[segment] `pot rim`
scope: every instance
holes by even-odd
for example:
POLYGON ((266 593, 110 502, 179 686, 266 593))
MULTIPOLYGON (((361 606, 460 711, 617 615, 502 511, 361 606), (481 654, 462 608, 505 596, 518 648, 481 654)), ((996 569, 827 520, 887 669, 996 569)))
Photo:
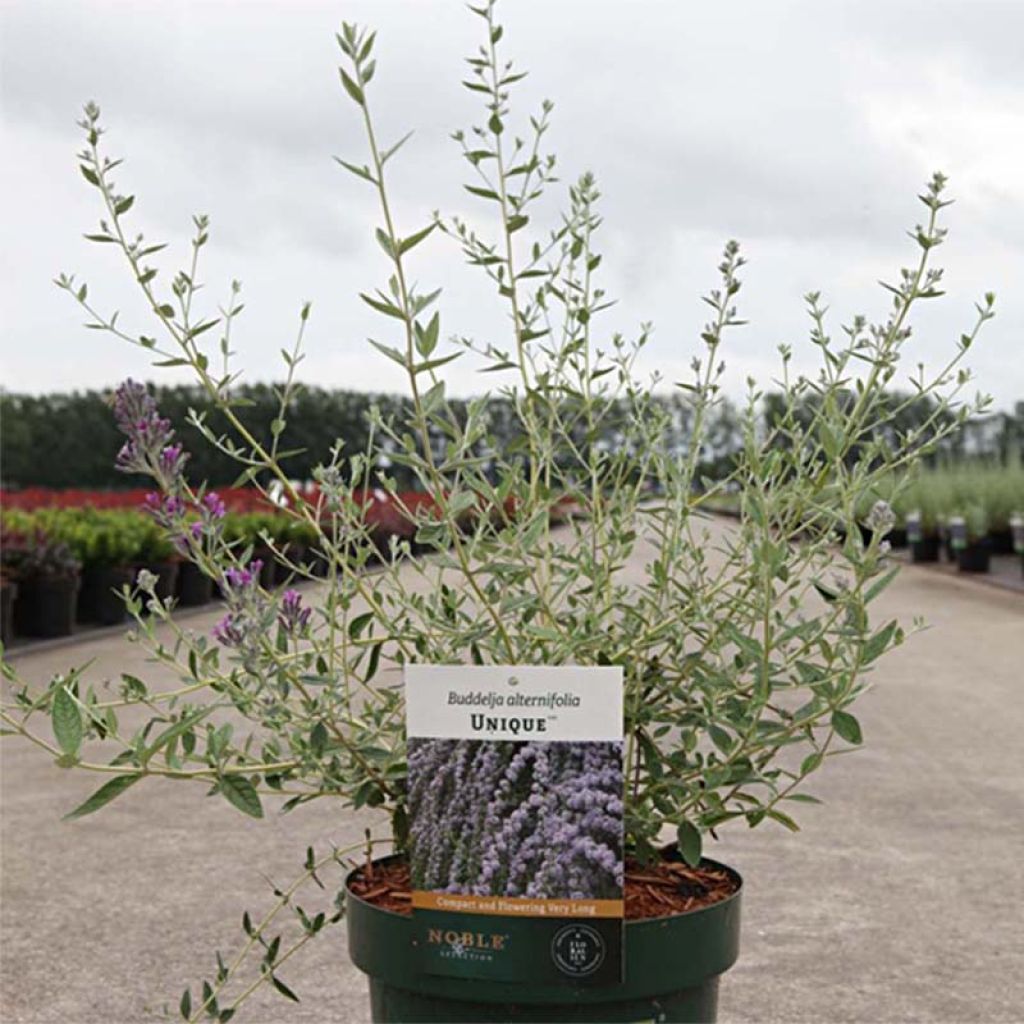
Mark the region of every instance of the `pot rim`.
MULTIPOLYGON (((711 858, 702 857, 700 864, 724 870, 738 883, 736 889, 725 898, 706 905, 678 913, 665 914, 656 917, 622 918, 625 926, 646 924, 693 917, 723 907, 739 898, 744 888, 744 880, 741 874, 731 866, 711 858)), ((360 864, 349 871, 345 878, 345 888, 346 898, 358 901, 378 913, 385 914, 408 921, 412 915, 380 907, 353 892, 351 888, 351 882, 356 873, 362 870, 364 865, 360 864)), ((395 852, 373 859, 371 863, 376 864, 405 859, 405 854, 395 852)), ((663 854, 675 848, 668 847, 661 850, 663 854)), ((667 859, 679 860, 678 856, 667 859)))

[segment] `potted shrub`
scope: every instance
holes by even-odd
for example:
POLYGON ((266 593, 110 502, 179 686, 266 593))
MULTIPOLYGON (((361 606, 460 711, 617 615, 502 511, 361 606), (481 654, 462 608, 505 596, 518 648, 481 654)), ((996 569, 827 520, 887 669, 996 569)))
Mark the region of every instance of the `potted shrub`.
MULTIPOLYGON (((255 436, 231 395, 235 364, 210 356, 240 311, 236 294, 219 320, 199 314, 207 219, 198 217, 188 272, 173 279, 169 296, 151 260, 158 248, 137 230, 138 205, 114 184, 95 105, 85 107, 81 170, 104 204, 98 238, 121 252, 155 317, 160 337, 140 340, 163 361, 185 362, 222 416, 230 436, 195 423, 269 497, 270 483, 287 501, 286 512, 330 563, 329 579, 311 607, 297 590, 269 594, 259 583, 259 568, 181 471, 180 446, 144 388, 126 381, 114 405, 126 442, 118 464, 151 476, 159 493, 152 512, 190 563, 223 582, 227 613, 209 637, 178 629, 172 651, 156 631, 172 614, 148 588, 148 618, 134 602, 139 642, 173 670, 172 689, 132 677, 117 703, 124 726, 93 713, 98 691, 82 677, 25 687, 34 714, 13 703, 1 711, 7 731, 33 739, 49 729, 72 765, 84 736, 105 742, 104 783, 70 817, 93 813, 156 775, 197 783, 239 812, 262 818, 267 799, 290 810, 325 797, 379 815, 363 847, 307 852, 301 870, 265 916, 244 915, 239 954, 181 994, 184 1020, 230 1020, 260 983, 295 998, 285 978, 289 958, 347 916, 351 956, 369 975, 376 1020, 712 1020, 719 977, 738 955, 740 880, 706 856, 717 831, 733 823, 794 829, 813 773, 863 740, 854 707, 872 667, 906 636, 897 620, 876 621, 873 602, 895 576, 883 540, 895 521, 890 505, 876 499, 865 517, 867 544, 857 527, 860 500, 954 430, 957 416, 938 416, 912 434, 874 432, 908 337, 911 311, 939 294, 940 271, 930 264, 944 237, 945 180, 937 174, 924 191, 913 267, 891 284, 889 309, 874 326, 859 318, 845 331, 828 331, 822 298, 806 296, 822 370, 812 379, 790 370, 791 350, 781 347, 779 414, 767 433, 757 416, 761 393, 752 389, 742 420, 742 446, 722 480, 700 479, 708 422, 721 397, 723 339, 742 323, 736 306, 743 260, 737 243, 726 244, 689 378, 679 383, 691 412, 689 442, 681 452, 662 443, 671 418, 637 368, 647 330, 630 340, 605 331, 601 317, 610 302, 599 282, 599 192, 589 173, 576 180, 550 232, 535 227, 556 181, 545 143, 552 107, 545 103, 518 138, 509 96, 521 75, 497 52, 503 32, 485 0, 482 49, 470 59, 469 90, 483 101, 482 124, 456 136, 484 216, 399 226, 385 172, 400 146, 380 143, 367 99, 375 68, 372 35, 347 25, 341 31, 342 83, 365 134, 366 162, 341 161, 379 203, 382 286, 361 298, 383 316, 375 349, 405 372, 411 400, 374 416, 371 450, 347 455, 339 444, 316 470, 315 500, 294 488, 275 445, 284 438, 299 346, 287 354, 289 373, 270 445, 255 436), (403 690, 382 669, 410 664, 621 666, 624 676, 626 895, 638 895, 651 871, 671 874, 669 904, 642 905, 625 923, 625 981, 605 988, 440 980, 417 970, 402 875, 410 844, 403 690), (510 339, 445 347, 438 292, 413 284, 421 248, 446 238, 487 278, 508 315, 510 339), (504 449, 490 429, 486 394, 453 411, 441 368, 472 353, 502 380, 518 437, 504 449), (365 506, 367 491, 378 486, 387 505, 406 509, 410 524, 381 552, 365 506), (737 520, 712 537, 706 512, 727 495, 737 520), (382 454, 422 495, 411 503, 383 466, 382 454), (328 896, 314 907, 300 892, 319 883, 328 896), (467 515, 482 503, 515 516, 467 515), (282 915, 297 924, 291 937, 277 927, 282 915), (716 884, 729 888, 721 900, 707 902, 716 884), (407 560, 413 541, 430 557, 407 560), (567 503, 579 512, 552 526, 567 503), (379 572, 362 571, 382 553, 379 572)), ((960 405, 951 374, 994 310, 988 294, 954 352, 933 377, 914 371, 917 393, 962 416, 987 404, 960 405)), ((73 276, 59 279, 99 331, 116 332, 73 276)))
POLYGON ((926 563, 938 561, 940 548, 940 537, 935 519, 927 510, 915 508, 908 512, 906 518, 906 533, 911 552, 911 558, 914 563, 926 563))
POLYGON ((119 510, 85 508, 48 510, 45 518, 54 537, 65 542, 81 566, 81 584, 78 596, 77 617, 79 621, 104 625, 113 625, 126 621, 127 614, 123 593, 124 588, 132 585, 141 548, 142 521, 132 513, 119 510))
POLYGON ((990 570, 991 542, 988 536, 989 522, 984 506, 974 503, 966 507, 963 515, 951 517, 947 524, 952 548, 956 555, 960 572, 986 573, 990 570))
POLYGON ((13 627, 16 634, 28 637, 54 637, 68 635, 73 632, 76 615, 77 596, 80 584, 80 564, 65 543, 55 540, 38 530, 24 539, 23 545, 14 550, 14 567, 18 584, 18 595, 13 610, 13 627))

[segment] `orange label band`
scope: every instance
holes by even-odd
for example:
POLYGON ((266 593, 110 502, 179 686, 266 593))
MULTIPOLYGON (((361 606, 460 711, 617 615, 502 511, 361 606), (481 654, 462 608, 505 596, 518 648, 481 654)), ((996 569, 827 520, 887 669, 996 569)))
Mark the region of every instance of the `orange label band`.
POLYGON ((561 918, 622 918, 624 914, 624 900, 592 900, 538 899, 498 896, 481 896, 420 891, 414 890, 411 895, 413 908, 453 912, 508 916, 561 918))

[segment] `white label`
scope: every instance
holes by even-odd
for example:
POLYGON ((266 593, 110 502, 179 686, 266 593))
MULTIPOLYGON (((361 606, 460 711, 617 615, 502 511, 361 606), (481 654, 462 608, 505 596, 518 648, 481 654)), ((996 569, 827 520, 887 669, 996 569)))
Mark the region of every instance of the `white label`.
POLYGON ((411 737, 460 739, 549 741, 572 740, 621 740, 623 736, 623 678, 622 667, 413 665, 404 667, 407 734, 411 737))

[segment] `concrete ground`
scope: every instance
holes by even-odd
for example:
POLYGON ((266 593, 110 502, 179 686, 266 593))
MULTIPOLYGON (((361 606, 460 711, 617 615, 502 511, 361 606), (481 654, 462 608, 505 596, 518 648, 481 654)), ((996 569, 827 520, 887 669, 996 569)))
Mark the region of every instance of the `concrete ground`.
MULTIPOLYGON (((1024 597, 909 566, 879 602, 879 615, 923 615, 932 626, 883 662, 858 712, 866 733, 863 752, 831 762, 812 789, 826 804, 804 810, 802 834, 792 835, 775 825, 727 830, 711 854, 736 866, 745 877, 743 949, 738 965, 723 979, 720 1018, 724 1022, 1024 1021, 1024 597)), ((59 818, 96 787, 95 779, 57 769, 43 752, 6 737, 2 742, 2 876, 0 1021, 6 1022, 127 1022, 147 1019, 165 1000, 175 1007, 185 984, 211 975, 215 948, 229 955, 239 944, 241 910, 266 908, 269 894, 261 871, 282 883, 299 873, 306 846, 357 840, 368 820, 320 803, 258 822, 245 817, 192 783, 145 781, 99 814, 68 824, 59 818)), ((237 1019, 253 1022, 360 1022, 369 1020, 363 980, 346 959, 343 929, 328 933, 280 972, 303 1001, 295 1005, 270 992, 256 995, 237 1019)), ((127 672, 154 678, 139 649, 104 635, 69 646, 15 655, 19 671, 36 680, 91 659, 93 677, 127 672)), ((211 610, 190 618, 189 626, 209 630, 218 615, 211 610)))

